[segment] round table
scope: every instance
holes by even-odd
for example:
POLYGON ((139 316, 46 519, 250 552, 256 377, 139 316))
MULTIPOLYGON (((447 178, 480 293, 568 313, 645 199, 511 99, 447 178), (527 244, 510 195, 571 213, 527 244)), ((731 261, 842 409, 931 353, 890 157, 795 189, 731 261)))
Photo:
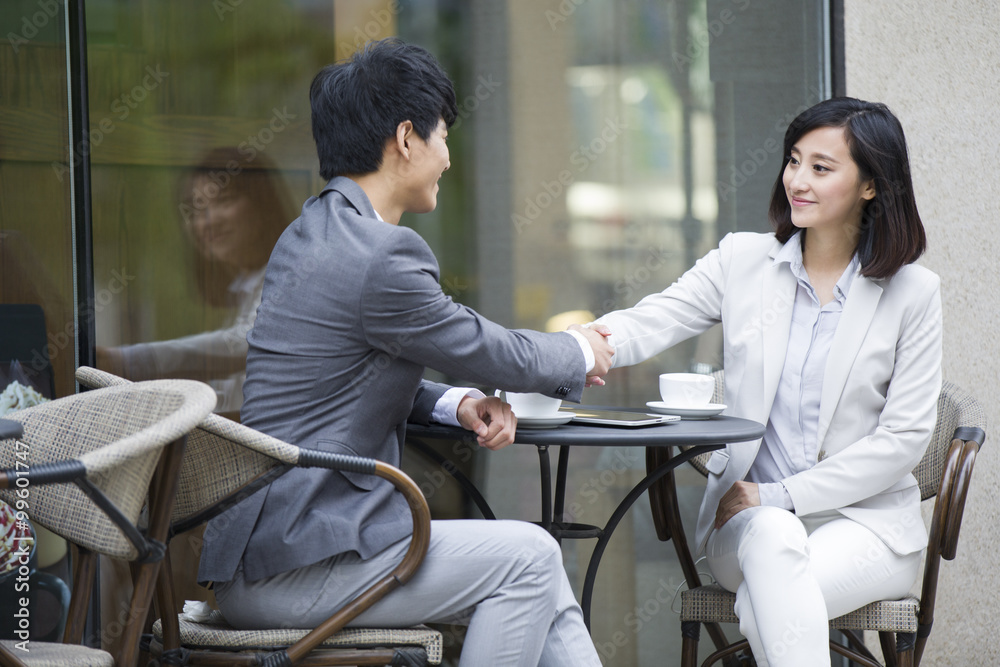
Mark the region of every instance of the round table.
MULTIPOLYGON (((723 448, 727 444, 757 440, 763 436, 765 425, 746 419, 724 416, 700 420, 683 420, 670 424, 639 427, 620 427, 570 423, 551 428, 518 428, 515 443, 536 446, 539 456, 542 493, 542 525, 557 538, 597 538, 598 542, 590 559, 584 583, 581 604, 586 624, 590 628, 590 607, 597 570, 606 547, 616 527, 636 500, 658 480, 683 463, 704 453, 723 448), (587 447, 680 447, 685 449, 676 456, 671 456, 639 481, 618 505, 604 527, 562 523, 570 447, 587 447), (548 449, 551 445, 560 447, 553 503, 551 468, 548 449)), ((475 441, 474 435, 457 426, 408 424, 407 438, 452 474, 474 501, 487 519, 494 519, 495 515, 477 488, 449 461, 422 442, 420 438, 475 441)), ((637 412, 644 410, 599 406, 580 406, 585 408, 637 412)))

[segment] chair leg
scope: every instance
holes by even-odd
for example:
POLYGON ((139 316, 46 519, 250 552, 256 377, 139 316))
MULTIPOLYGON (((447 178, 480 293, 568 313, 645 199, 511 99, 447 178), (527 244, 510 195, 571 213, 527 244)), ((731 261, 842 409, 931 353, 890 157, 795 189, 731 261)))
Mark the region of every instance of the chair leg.
POLYGON ((681 623, 682 639, 681 667, 697 667, 698 645, 700 637, 700 628, 701 624, 698 622, 686 621, 681 623))
POLYGON ((879 633, 879 639, 886 667, 898 667, 896 643, 895 638, 895 633, 883 631, 879 633))
POLYGON ((882 667, 874 658, 867 655, 868 650, 860 651, 858 649, 846 647, 835 641, 830 641, 830 648, 831 651, 849 659, 851 665, 859 665, 862 667, 882 667))
POLYGON ((165 447, 150 484, 149 521, 147 537, 150 543, 159 545, 165 550, 159 559, 139 565, 134 587, 123 639, 116 664, 123 665, 136 664, 139 656, 139 641, 153 598, 154 591, 165 552, 169 529, 170 519, 176 493, 180 467, 186 443, 186 435, 165 447))
POLYGON ((916 633, 897 633, 896 652, 899 667, 914 667, 914 653, 916 633))
POLYGON ((731 667, 743 664, 741 660, 741 653, 750 651, 749 643, 745 638, 728 646, 718 650, 708 656, 701 666, 705 667, 712 665, 721 660, 724 667, 731 667))
POLYGON ((160 662, 164 664, 181 664, 180 662, 174 663, 175 657, 181 654, 178 615, 178 610, 174 593, 169 549, 168 549, 161 564, 155 590, 154 608, 158 613, 161 621, 162 643, 162 652, 160 656, 160 662))
POLYGON ((94 584, 97 565, 97 556, 94 552, 74 546, 74 565, 73 584, 70 607, 67 616, 67 621, 63 637, 63 643, 78 644, 82 643, 90 599, 94 584))

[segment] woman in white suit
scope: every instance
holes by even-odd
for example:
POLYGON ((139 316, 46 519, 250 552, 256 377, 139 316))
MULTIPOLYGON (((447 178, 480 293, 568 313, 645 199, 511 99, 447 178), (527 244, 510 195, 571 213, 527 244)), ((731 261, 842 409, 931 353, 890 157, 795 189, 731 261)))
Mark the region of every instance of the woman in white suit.
POLYGON ((933 429, 940 386, 941 316, 938 276, 913 263, 925 249, 925 236, 912 191, 905 140, 900 123, 884 105, 837 97, 800 113, 785 132, 783 165, 774 186, 769 212, 774 234, 732 233, 670 287, 625 310, 610 313, 592 324, 614 344, 614 366, 634 365, 719 322, 723 323, 727 413, 767 423, 763 440, 733 445, 712 454, 707 488, 699 514, 696 541, 718 583, 737 594, 736 613, 759 666, 830 665, 828 620, 875 600, 903 597, 915 582, 927 537, 919 510, 920 494, 912 471, 924 453, 933 429))

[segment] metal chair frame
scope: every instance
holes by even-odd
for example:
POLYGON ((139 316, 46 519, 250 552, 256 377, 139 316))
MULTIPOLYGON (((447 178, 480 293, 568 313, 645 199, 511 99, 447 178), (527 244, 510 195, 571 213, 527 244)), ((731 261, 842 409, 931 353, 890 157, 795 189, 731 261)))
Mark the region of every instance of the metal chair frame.
MULTIPOLYGON (((178 510, 186 505, 187 511, 175 511, 169 526, 167 538, 203 524, 262 488, 292 467, 314 467, 373 475, 389 481, 402 493, 409 506, 414 524, 413 536, 406 554, 391 572, 306 635, 289 646, 252 649, 244 654, 233 647, 196 649, 184 646, 181 638, 168 551, 157 582, 156 599, 161 615, 162 645, 157 638, 147 637, 144 645, 158 654, 160 664, 211 665, 351 665, 428 664, 424 648, 412 646, 365 649, 316 649, 360 614, 412 578, 426 555, 430 538, 430 510, 418 486, 403 472, 391 465, 368 458, 347 456, 302 448, 275 439, 215 414, 205 416, 189 441, 188 454, 217 447, 234 445, 244 448, 255 457, 256 468, 232 484, 217 499, 201 501, 185 496, 185 489, 198 487, 192 482, 199 473, 197 465, 186 460, 179 470, 178 510)), ((77 379, 84 386, 101 387, 129 384, 127 380, 96 369, 81 367, 77 372, 77 379)))

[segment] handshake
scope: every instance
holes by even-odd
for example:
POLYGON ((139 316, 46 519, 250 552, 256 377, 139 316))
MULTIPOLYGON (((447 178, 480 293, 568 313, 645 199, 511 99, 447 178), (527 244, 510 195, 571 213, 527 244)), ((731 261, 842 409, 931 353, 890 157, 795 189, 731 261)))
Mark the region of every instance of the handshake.
POLYGON ((585 326, 574 323, 567 328, 582 335, 590 345, 594 355, 595 365, 588 371, 586 386, 603 386, 605 383, 603 379, 610 369, 613 361, 614 349, 607 341, 612 332, 604 325, 599 324, 590 326, 585 326))

